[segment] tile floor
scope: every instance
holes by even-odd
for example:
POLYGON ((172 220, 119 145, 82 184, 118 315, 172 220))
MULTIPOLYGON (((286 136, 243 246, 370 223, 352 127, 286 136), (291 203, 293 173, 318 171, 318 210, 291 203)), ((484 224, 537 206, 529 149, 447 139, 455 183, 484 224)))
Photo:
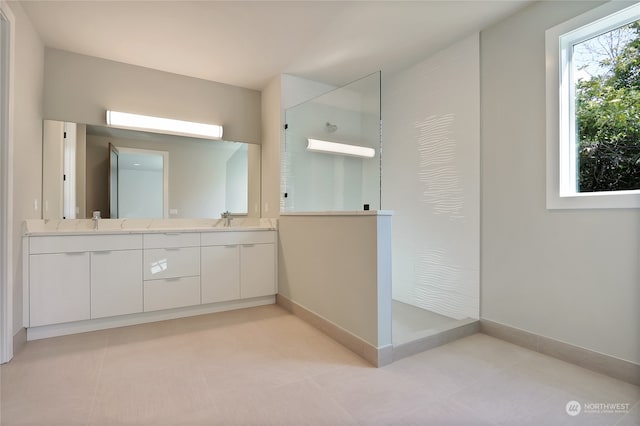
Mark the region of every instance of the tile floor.
POLYGON ((20 425, 354 425, 572 425, 617 426, 640 425, 640 388, 481 334, 477 334, 376 369, 317 330, 277 306, 270 306, 29 342, 13 361, 1 367, 0 425, 20 425), (582 404, 582 412, 574 417, 566 414, 566 404, 573 399, 582 404), (608 413, 591 404, 620 403, 623 413, 608 413))

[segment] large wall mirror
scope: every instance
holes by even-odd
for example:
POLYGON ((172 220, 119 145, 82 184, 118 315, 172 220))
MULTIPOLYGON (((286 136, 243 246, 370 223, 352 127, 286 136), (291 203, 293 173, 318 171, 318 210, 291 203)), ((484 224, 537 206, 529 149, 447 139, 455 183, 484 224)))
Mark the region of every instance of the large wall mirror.
POLYGON ((79 218, 91 218, 94 211, 100 211, 102 218, 219 218, 222 213, 227 211, 235 215, 260 216, 260 145, 238 142, 220 141, 119 129, 101 126, 46 120, 43 127, 43 191, 42 210, 44 219, 79 218))

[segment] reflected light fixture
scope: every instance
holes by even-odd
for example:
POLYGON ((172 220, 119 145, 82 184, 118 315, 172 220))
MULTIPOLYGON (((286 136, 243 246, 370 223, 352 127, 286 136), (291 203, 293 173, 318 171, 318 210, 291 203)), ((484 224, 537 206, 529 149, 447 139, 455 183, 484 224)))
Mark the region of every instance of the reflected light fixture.
POLYGON ((375 155, 375 149, 373 148, 346 144, 319 140, 308 138, 307 150, 315 152, 319 152, 364 158, 373 158, 375 155))
POLYGON ((193 122, 164 118, 107 110, 106 113, 106 121, 109 126, 118 128, 140 130, 158 133, 187 136, 195 136, 203 138, 221 140, 224 128, 220 125, 208 124, 193 122))

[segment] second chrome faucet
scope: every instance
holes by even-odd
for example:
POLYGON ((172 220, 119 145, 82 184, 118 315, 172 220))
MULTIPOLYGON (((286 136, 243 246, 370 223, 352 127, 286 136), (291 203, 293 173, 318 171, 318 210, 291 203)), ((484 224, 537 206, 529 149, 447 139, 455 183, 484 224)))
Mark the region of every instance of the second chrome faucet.
POLYGON ((230 227, 231 225, 231 219, 232 221, 231 213, 228 211, 226 211, 221 214, 221 218, 225 220, 224 225, 226 227, 230 227))

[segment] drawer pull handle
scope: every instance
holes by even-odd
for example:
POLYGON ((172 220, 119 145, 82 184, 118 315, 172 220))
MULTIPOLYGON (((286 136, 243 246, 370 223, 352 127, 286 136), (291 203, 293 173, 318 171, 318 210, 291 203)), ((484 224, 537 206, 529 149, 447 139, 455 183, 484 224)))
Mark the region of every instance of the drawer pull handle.
POLYGON ((172 232, 174 233, 169 232, 168 233, 164 233, 164 235, 169 236, 180 236, 181 234, 182 233, 178 233, 172 232))
POLYGON ((243 244, 243 247, 251 247, 255 246, 255 244, 243 244))
POLYGON ((173 247, 171 248, 167 248, 164 250, 169 251, 179 251, 180 249, 181 248, 173 247))
POLYGON ((76 256, 85 254, 87 252, 65 252, 66 255, 71 256, 76 256))
POLYGON ((223 247, 228 248, 235 248, 238 246, 236 245, 226 245, 223 247))

